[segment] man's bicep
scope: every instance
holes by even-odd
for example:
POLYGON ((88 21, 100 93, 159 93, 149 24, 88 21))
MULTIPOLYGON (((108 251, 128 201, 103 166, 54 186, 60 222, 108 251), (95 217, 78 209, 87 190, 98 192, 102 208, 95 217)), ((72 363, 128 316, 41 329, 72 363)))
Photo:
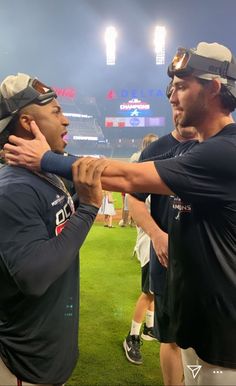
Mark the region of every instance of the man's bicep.
POLYGON ((172 195, 173 193, 161 178, 153 162, 143 162, 145 163, 134 165, 139 168, 138 173, 137 179, 136 181, 137 187, 136 191, 139 192, 143 192, 154 193, 164 195, 172 195))

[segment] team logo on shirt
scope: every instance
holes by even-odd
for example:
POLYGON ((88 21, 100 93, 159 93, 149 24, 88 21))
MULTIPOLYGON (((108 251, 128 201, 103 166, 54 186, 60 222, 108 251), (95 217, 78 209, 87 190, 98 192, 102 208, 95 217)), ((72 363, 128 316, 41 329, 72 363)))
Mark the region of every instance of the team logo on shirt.
POLYGON ((51 203, 52 207, 53 206, 57 205, 64 200, 65 196, 63 195, 61 195, 61 196, 57 194, 56 196, 56 200, 51 203))
POLYGON ((191 205, 183 202, 180 197, 174 196, 176 197, 173 197, 172 207, 173 209, 178 211, 176 216, 175 217, 176 220, 179 220, 180 218, 180 214, 183 213, 190 213, 191 211, 191 205))
POLYGON ((64 228, 68 220, 67 219, 64 223, 60 224, 57 226, 56 225, 55 232, 56 236, 59 235, 64 228))
POLYGON ((71 205, 70 197, 69 196, 67 202, 56 214, 56 221, 55 234, 57 235, 61 233, 61 232, 64 228, 68 220, 73 212, 71 205))

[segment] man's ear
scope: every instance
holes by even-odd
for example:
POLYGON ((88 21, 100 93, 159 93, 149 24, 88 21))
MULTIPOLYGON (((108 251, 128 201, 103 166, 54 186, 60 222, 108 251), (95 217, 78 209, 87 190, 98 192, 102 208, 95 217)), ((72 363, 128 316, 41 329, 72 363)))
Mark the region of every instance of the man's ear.
POLYGON ((24 113, 20 115, 19 120, 20 126, 26 130, 26 131, 31 132, 30 126, 30 122, 35 119, 33 117, 31 114, 26 114, 24 113))
POLYGON ((221 88, 221 83, 219 79, 216 78, 214 79, 210 82, 210 90, 212 97, 216 97, 214 96, 219 95, 221 88))

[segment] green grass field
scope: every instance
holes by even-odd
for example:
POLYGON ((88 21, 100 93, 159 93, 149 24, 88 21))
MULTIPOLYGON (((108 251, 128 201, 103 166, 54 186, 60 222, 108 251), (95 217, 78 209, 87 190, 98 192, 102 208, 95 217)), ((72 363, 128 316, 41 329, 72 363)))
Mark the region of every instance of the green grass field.
POLYGON ((81 251, 81 310, 79 339, 80 357, 73 374, 66 386, 145 386, 162 385, 162 380, 159 362, 159 344, 154 341, 150 342, 144 341, 142 347, 143 365, 134 365, 127 361, 123 350, 122 343, 129 330, 133 311, 136 301, 140 293, 140 265, 136 258, 131 257, 136 237, 136 229, 128 227, 124 228, 117 227, 110 229, 106 228, 100 223, 96 223, 92 228, 81 251))
POLYGON ((115 208, 118 209, 122 209, 123 204, 122 200, 122 196, 121 193, 115 192, 113 192, 113 196, 115 208))

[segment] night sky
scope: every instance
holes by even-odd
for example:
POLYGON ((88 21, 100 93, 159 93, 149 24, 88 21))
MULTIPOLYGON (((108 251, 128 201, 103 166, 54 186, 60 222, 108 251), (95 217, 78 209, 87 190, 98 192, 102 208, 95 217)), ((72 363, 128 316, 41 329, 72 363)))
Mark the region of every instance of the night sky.
MULTIPOLYGON (((169 79, 166 74, 167 64, 175 53, 177 47, 195 47, 199 41, 216 42, 227 45, 236 55, 235 21, 236 17, 236 0, 105 0, 0 0, 0 59, 1 79, 8 75, 23 72, 36 76, 47 84, 57 87, 75 89, 78 103, 84 109, 84 113, 91 113, 99 115, 102 123, 103 117, 113 113, 114 107, 106 101, 106 92, 111 89, 119 93, 121 89, 142 91, 162 89, 164 92, 169 79), (153 50, 153 32, 156 24, 164 25, 167 29, 166 48, 166 66, 156 66, 153 50), (106 27, 112 24, 118 29, 117 50, 117 65, 110 67, 105 66, 105 55, 104 32, 106 27), (96 102, 92 107, 82 103, 87 97, 95 97, 96 102)), ((164 98, 151 99, 156 115, 165 115, 167 120, 166 132, 171 130, 171 116, 168 101, 164 98)))

